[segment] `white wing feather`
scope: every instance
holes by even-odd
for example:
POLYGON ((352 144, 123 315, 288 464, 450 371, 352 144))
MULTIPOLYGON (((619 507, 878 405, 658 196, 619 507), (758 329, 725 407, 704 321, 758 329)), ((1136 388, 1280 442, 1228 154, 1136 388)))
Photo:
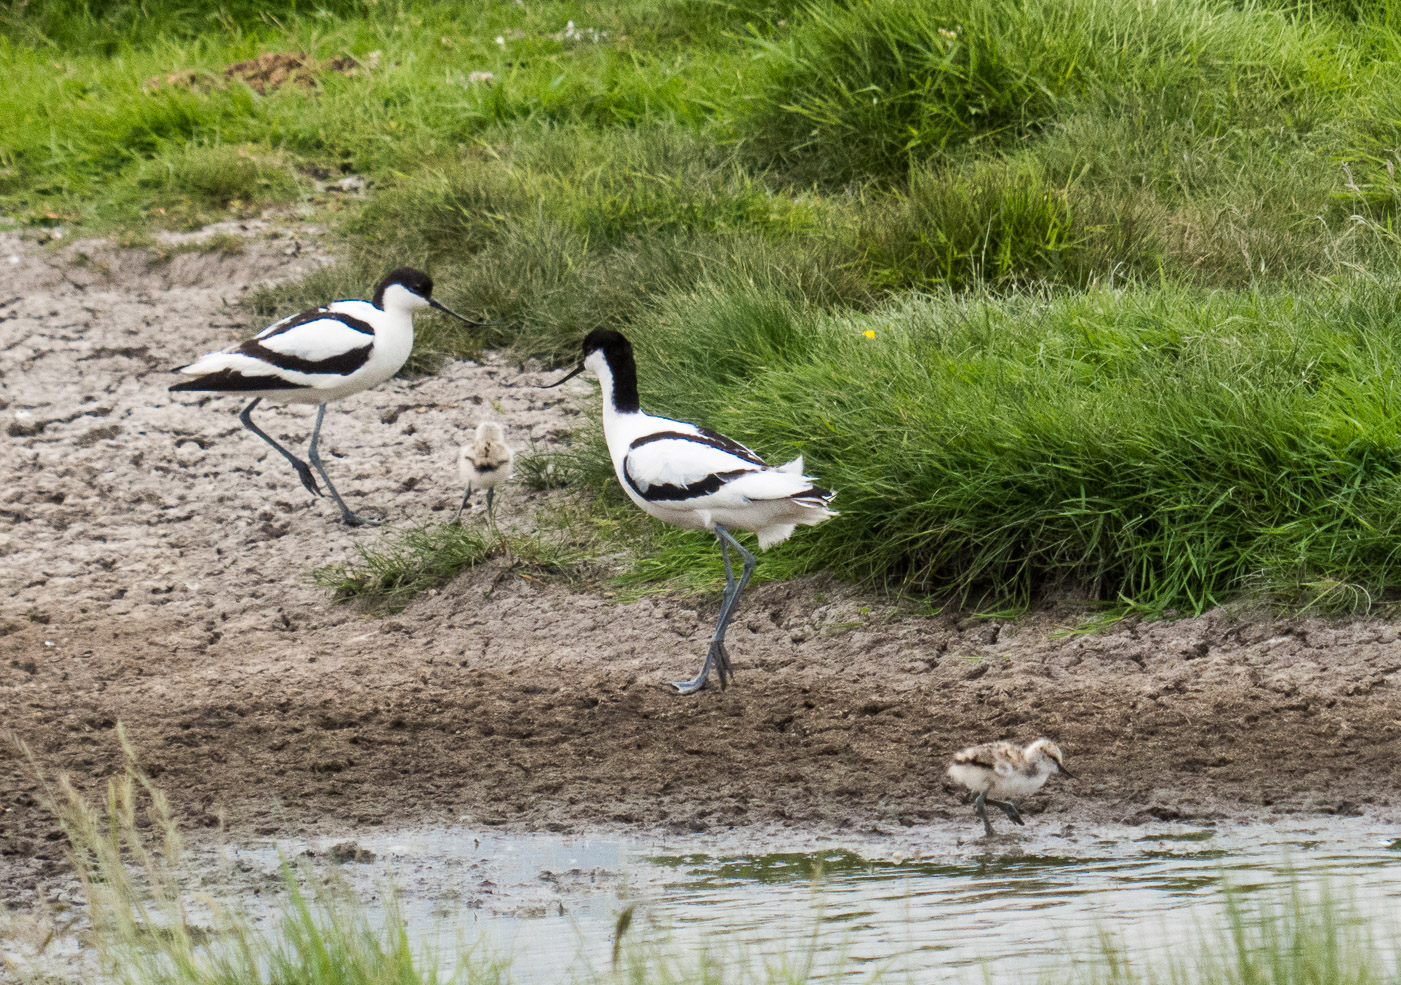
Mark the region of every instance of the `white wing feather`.
POLYGON ((351 327, 333 318, 325 318, 305 323, 269 337, 260 337, 260 344, 266 349, 312 361, 326 360, 374 343, 374 337, 351 327))
POLYGON ((743 471, 757 471, 761 467, 738 456, 706 444, 679 438, 670 438, 648 442, 629 451, 624 460, 624 468, 631 479, 643 492, 657 485, 687 486, 704 480, 711 475, 743 471))
POLYGON ((758 465, 740 456, 709 445, 678 438, 669 438, 648 442, 629 451, 624 460, 624 467, 628 476, 644 493, 654 486, 665 485, 684 487, 701 482, 713 475, 727 475, 724 485, 712 494, 727 500, 742 501, 772 500, 789 498, 810 488, 815 480, 802 474, 802 457, 777 468, 758 465))

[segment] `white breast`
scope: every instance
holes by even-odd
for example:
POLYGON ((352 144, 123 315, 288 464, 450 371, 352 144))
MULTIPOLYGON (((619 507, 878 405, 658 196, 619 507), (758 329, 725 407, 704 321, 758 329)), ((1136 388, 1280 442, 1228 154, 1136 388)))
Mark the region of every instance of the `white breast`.
POLYGON ((1029 774, 1018 772, 1012 772, 1005 775, 995 775, 987 793, 994 799, 1014 799, 1027 797, 1039 791, 1046 781, 1048 774, 1040 772, 1029 774))

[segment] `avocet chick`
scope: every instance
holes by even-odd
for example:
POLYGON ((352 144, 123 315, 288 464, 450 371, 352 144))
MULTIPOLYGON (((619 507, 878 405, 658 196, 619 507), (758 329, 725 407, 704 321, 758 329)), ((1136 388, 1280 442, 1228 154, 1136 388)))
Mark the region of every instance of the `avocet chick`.
POLYGON ((473 491, 485 490, 489 520, 493 515, 494 488, 501 482, 511 478, 513 467, 513 451, 505 442, 501 424, 491 421, 483 421, 478 424, 473 441, 461 447, 458 462, 460 479, 465 486, 464 496, 457 517, 461 515, 473 491))
POLYGON ((1030 796, 1040 790, 1050 775, 1059 772, 1073 779, 1073 775, 1064 767, 1062 753, 1055 743, 1045 738, 1038 738, 1023 749, 1007 741, 990 742, 970 747, 955 753, 947 772, 950 777, 974 794, 975 809, 983 821, 987 835, 991 836, 994 832, 986 811, 987 803, 999 808, 1017 825, 1025 824, 1018 809, 1005 798, 1030 796))

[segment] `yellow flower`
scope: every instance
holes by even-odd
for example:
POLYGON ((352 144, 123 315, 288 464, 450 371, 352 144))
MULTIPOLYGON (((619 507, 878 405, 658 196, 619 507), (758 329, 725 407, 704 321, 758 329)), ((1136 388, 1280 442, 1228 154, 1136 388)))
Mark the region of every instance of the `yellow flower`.
POLYGON ((874 330, 869 329, 861 333, 867 338, 874 339, 876 334, 874 330))

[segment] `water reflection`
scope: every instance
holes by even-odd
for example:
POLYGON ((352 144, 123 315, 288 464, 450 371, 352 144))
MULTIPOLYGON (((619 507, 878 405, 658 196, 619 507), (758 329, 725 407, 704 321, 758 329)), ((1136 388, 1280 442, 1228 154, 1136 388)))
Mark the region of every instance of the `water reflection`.
MULTIPOLYGON (((1166 827, 1161 831, 1046 832, 973 843, 944 828, 824 845, 804 834, 730 832, 722 836, 578 837, 435 829, 360 840, 378 855, 376 864, 342 867, 368 893, 392 880, 413 931, 446 953, 482 945, 513 956, 518 981, 555 981, 581 965, 606 966, 614 921, 623 906, 638 905, 633 937, 681 953, 704 947, 778 958, 812 946, 825 954, 840 954, 849 969, 873 966, 907 972, 918 981, 934 970, 964 969, 955 979, 1028 978, 1077 954, 1098 957, 1100 932, 1113 933, 1143 954, 1160 957, 1216 922, 1223 906, 1222 877, 1247 896, 1292 877, 1308 888, 1329 879, 1345 884, 1363 910, 1382 914, 1401 893, 1401 840, 1395 831, 1352 819, 1323 826, 1220 828, 1166 827), (786 838, 800 850, 777 850, 786 838)), ((297 843, 231 848, 238 861, 266 864, 297 853, 297 843)))

